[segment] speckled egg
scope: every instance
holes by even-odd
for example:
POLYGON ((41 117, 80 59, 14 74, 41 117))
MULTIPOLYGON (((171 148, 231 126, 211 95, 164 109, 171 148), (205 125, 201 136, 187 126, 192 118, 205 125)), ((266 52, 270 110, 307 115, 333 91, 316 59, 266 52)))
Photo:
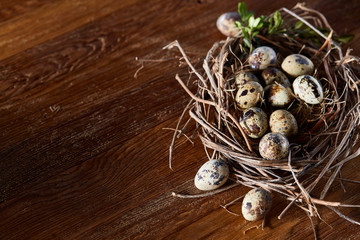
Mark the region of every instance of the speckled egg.
POLYGON ((283 61, 281 66, 284 71, 288 74, 293 77, 297 77, 301 75, 310 74, 312 74, 314 70, 314 65, 312 61, 308 58, 306 56, 299 54, 293 54, 288 56, 283 60, 283 61))
POLYGON ((200 190, 207 191, 216 189, 220 187, 226 182, 229 177, 229 168, 226 162, 225 162, 221 160, 210 160, 203 164, 196 174, 194 181, 196 187, 200 190))
POLYGON ((256 69, 264 69, 276 63, 277 57, 275 51, 271 48, 266 46, 262 46, 257 48, 250 54, 249 61, 251 68, 256 69))
POLYGON ((296 96, 297 96, 304 101, 309 104, 318 104, 322 102, 324 97, 324 95, 322 87, 319 81, 315 78, 309 75, 304 75, 296 78, 293 83, 293 89, 296 96))
POLYGON ((250 72, 241 71, 237 73, 236 72, 235 78, 235 82, 236 86, 240 87, 241 86, 248 82, 252 81, 256 82, 260 82, 258 78, 254 74, 250 72))
POLYGON ((226 36, 233 37, 241 30, 235 26, 235 21, 239 21, 240 19, 240 15, 236 12, 229 12, 221 15, 217 20, 216 25, 220 32, 226 36))
POLYGON ((275 82, 276 82, 290 88, 291 84, 289 80, 285 74, 283 72, 276 68, 266 68, 262 73, 262 77, 265 82, 266 85, 269 85, 274 83, 275 82))
POLYGON ((240 119, 240 125, 244 131, 249 137, 254 138, 259 138, 263 136, 266 132, 268 127, 268 119, 267 114, 260 108, 256 107, 252 107, 244 111, 242 116, 240 119))
POLYGON ((249 191, 245 196, 242 203, 242 213, 244 218, 249 221, 254 221, 262 219, 267 213, 270 209, 272 205, 272 198, 269 192, 261 188, 257 188, 249 191))
POLYGON ((287 137, 296 135, 298 131, 298 126, 297 122, 295 118, 289 111, 281 109, 274 111, 270 116, 269 125, 272 132, 276 132, 281 133, 287 137))
POLYGON ((259 144, 259 150, 260 154, 264 159, 271 160, 279 160, 287 157, 288 156, 289 148, 289 142, 285 136, 283 134, 279 133, 275 133, 271 132, 263 136, 259 144))
POLYGON ((239 88, 236 94, 235 99, 236 102, 238 106, 239 107, 243 109, 256 106, 257 103, 260 102, 263 96, 263 88, 259 83, 255 82, 249 82, 239 87, 239 88))
POLYGON ((293 100, 294 98, 293 96, 290 88, 285 88, 284 86, 276 84, 272 84, 269 86, 267 86, 265 90, 266 94, 266 99, 269 104, 274 107, 278 107, 280 108, 285 107, 290 104, 293 100))

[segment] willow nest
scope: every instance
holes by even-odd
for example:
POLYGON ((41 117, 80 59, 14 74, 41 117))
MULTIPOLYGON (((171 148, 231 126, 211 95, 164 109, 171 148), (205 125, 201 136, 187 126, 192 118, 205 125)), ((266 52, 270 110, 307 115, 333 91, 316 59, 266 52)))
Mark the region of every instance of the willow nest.
MULTIPOLYGON (((341 216, 354 223, 359 223, 346 217, 337 210, 336 206, 351 207, 360 207, 355 205, 345 205, 338 202, 325 201, 324 199, 330 187, 341 173, 341 169, 345 164, 359 155, 360 151, 358 143, 360 126, 359 87, 359 71, 357 67, 360 62, 358 57, 351 56, 349 50, 345 54, 336 42, 331 39, 335 33, 323 15, 319 12, 299 4, 291 10, 284 8, 279 10, 284 21, 284 26, 289 29, 300 21, 315 32, 317 40, 304 38, 289 34, 264 35, 260 32, 257 37, 257 45, 262 46, 271 46, 278 54, 278 61, 275 65, 279 66, 286 55, 300 53, 310 57, 316 67, 313 76, 320 80, 324 90, 324 100, 321 104, 309 105, 296 99, 287 109, 294 115, 298 122, 299 132, 296 137, 290 139, 290 148, 288 158, 273 161, 265 160, 260 156, 258 150, 259 140, 249 138, 243 131, 239 124, 242 111, 237 108, 234 102, 234 98, 236 91, 234 84, 234 74, 240 70, 250 70, 248 62, 248 53, 244 50, 242 37, 230 37, 223 41, 216 42, 208 52, 203 62, 203 70, 196 70, 177 41, 170 44, 164 48, 177 47, 182 54, 192 73, 196 75, 197 92, 193 94, 178 74, 176 78, 190 96, 191 100, 177 126, 177 134, 180 130, 181 121, 185 122, 186 116, 185 112, 189 112, 190 119, 196 120, 198 135, 202 142, 206 153, 209 159, 221 159, 225 161, 231 166, 233 175, 236 182, 252 188, 260 187, 272 192, 278 192, 289 201, 289 206, 296 205, 304 210, 311 216, 318 215, 316 205, 325 205, 341 216), (316 198, 312 196, 312 191, 320 186, 322 190, 320 195, 316 198), (329 29, 329 34, 325 35, 317 29, 329 29)), ((260 106, 269 110, 266 104, 260 106)))

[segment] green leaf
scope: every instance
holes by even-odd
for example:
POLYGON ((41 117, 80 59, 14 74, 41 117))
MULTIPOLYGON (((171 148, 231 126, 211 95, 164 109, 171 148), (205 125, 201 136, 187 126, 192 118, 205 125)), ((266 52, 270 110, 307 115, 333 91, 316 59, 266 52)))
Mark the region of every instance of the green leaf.
POLYGON ((296 30, 301 28, 304 24, 302 21, 297 21, 299 22, 296 22, 294 29, 296 30))
POLYGON ((257 25, 257 29, 261 29, 263 27, 264 23, 262 22, 261 22, 257 25))
POLYGON ((235 21, 235 26, 238 28, 242 28, 242 25, 240 21, 235 21))
POLYGON ((247 47, 251 48, 251 42, 246 38, 243 39, 244 41, 247 46, 247 47))
POLYGON ((259 17, 255 19, 253 23, 254 28, 259 28, 258 24, 259 26, 261 19, 260 17, 259 17))
POLYGON ((283 19, 282 21, 281 15, 279 11, 275 11, 272 17, 270 17, 268 21, 269 21, 268 32, 269 34, 273 34, 278 33, 280 32, 280 28, 283 24, 283 19))
POLYGON ((334 38, 335 40, 346 44, 347 43, 349 43, 352 39, 353 41, 354 35, 352 34, 346 34, 341 36, 335 37, 334 38))
POLYGON ((238 5, 238 13, 239 13, 242 20, 242 21, 246 21, 247 19, 248 14, 247 9, 245 2, 239 2, 238 5))
POLYGON ((250 16, 249 20, 247 21, 249 22, 248 25, 251 29, 252 27, 253 29, 255 21, 254 16, 250 16))
POLYGON ((247 28, 243 28, 242 31, 244 38, 244 39, 248 38, 247 39, 249 38, 249 34, 248 33, 247 28))
POLYGON ((259 32, 260 31, 256 31, 252 33, 252 38, 254 38, 259 32))
POLYGON ((281 15, 279 11, 275 11, 274 15, 273 16, 274 22, 275 24, 273 25, 277 26, 281 26, 282 24, 282 20, 281 15))

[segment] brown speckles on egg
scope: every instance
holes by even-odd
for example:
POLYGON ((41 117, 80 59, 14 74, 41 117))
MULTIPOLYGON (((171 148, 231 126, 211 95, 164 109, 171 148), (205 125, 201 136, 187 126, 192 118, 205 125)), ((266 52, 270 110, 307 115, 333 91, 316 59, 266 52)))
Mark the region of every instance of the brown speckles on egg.
POLYGON ((272 48, 264 46, 256 48, 250 55, 249 59, 249 63, 252 69, 264 69, 271 65, 275 64, 277 59, 276 53, 275 52, 272 48))
POLYGON ((260 102, 263 96, 263 89, 261 85, 259 83, 255 82, 247 82, 239 88, 237 93, 235 97, 235 100, 237 104, 241 109, 245 109, 251 107, 256 106, 258 102, 260 102), (251 89, 255 89, 252 92, 251 89))
POLYGON ((271 84, 273 85, 268 86, 265 91, 266 93, 266 98, 268 102, 271 106, 278 107, 284 107, 288 105, 292 102, 294 98, 290 89, 291 88, 285 88, 284 86, 276 84, 271 84))
POLYGON ((295 60, 295 62, 299 63, 301 65, 309 65, 309 61, 308 61, 309 59, 302 55, 298 54, 297 53, 295 60))
POLYGON ((298 131, 298 127, 297 122, 295 118, 289 111, 281 109, 274 111, 270 116, 270 118, 269 125, 272 132, 276 132, 281 133, 287 137, 296 135, 298 131))
POLYGON ((248 82, 254 81, 255 82, 259 82, 259 79, 254 74, 250 72, 240 71, 235 74, 235 82, 236 86, 240 87, 241 86, 248 82))
POLYGON ((240 120, 240 125, 241 127, 248 136, 252 138, 259 138, 264 135, 267 130, 268 126, 268 119, 266 114, 261 108, 255 107, 251 107, 243 112, 243 116, 240 120))
POLYGON ((245 206, 246 210, 249 210, 247 211, 251 210, 252 206, 251 202, 246 202, 245 206))
POLYGON ((319 81, 313 77, 309 75, 298 76, 294 81, 293 84, 294 93, 302 100, 309 104, 318 104, 322 102, 323 100, 324 95, 322 87, 319 81))
POLYGON ((200 190, 206 191, 209 190, 213 190, 218 188, 224 184, 227 180, 229 176, 229 168, 227 164, 223 161, 221 160, 210 160, 202 165, 198 171, 194 179, 195 186, 200 190))
POLYGON ((272 204, 272 199, 270 193, 265 190, 261 188, 256 188, 258 189, 253 189, 248 192, 245 196, 243 200, 242 207, 242 213, 245 219, 249 221, 255 221, 260 219, 263 218, 270 209, 272 204))
POLYGON ((283 72, 276 68, 268 68, 264 70, 261 75, 262 75, 263 80, 264 80, 266 85, 268 85, 272 84, 276 82, 286 87, 290 87, 291 85, 290 81, 289 80, 285 74, 283 72))
POLYGON ((281 66, 284 71, 288 74, 293 77, 297 77, 301 75, 310 74, 312 74, 314 70, 314 65, 310 59, 303 55, 299 54, 294 54, 287 56, 283 61, 281 66))
POLYGON ((283 158, 287 157, 289 149, 289 142, 285 136, 283 134, 279 133, 275 133, 271 132, 263 136, 264 137, 260 140, 259 147, 259 152, 261 156, 265 159, 270 160, 279 160, 283 158))
POLYGON ((227 36, 233 37, 234 36, 239 32, 239 27, 238 29, 235 25, 235 21, 240 20, 240 15, 236 12, 229 12, 222 14, 217 20, 217 24, 216 22, 217 27, 221 33, 227 36))

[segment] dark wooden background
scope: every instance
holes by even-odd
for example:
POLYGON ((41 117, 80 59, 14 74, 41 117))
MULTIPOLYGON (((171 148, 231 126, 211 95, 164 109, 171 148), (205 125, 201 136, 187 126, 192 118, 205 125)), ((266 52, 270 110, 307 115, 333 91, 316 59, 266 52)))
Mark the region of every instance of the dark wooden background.
MULTIPOLYGON (((168 149, 173 132, 163 128, 173 128, 189 98, 174 79, 176 73, 185 73, 188 68, 178 65, 179 52, 162 50, 163 46, 177 39, 194 62, 202 58, 215 41, 224 39, 215 26, 216 18, 224 12, 236 10, 237 1, 193 0, 62 0, 0 0, 0 239, 252 239, 312 239, 313 235, 309 219, 299 208, 291 208, 281 220, 276 219, 287 203, 276 197, 265 229, 251 229, 244 235, 244 231, 262 222, 246 222, 243 218, 229 214, 219 206, 245 193, 248 189, 241 186, 213 197, 197 199, 181 199, 172 197, 170 192, 198 193, 193 186, 193 176, 206 158, 200 141, 196 137, 193 145, 181 138, 176 144, 173 171, 168 168, 168 149), (134 77, 142 62, 145 66, 134 77)), ((308 5, 324 13, 337 33, 353 33, 357 36, 350 45, 355 55, 360 55, 360 4, 358 0, 340 1, 308 0, 308 5)), ((359 239, 360 227, 349 223, 324 208, 319 208, 323 221, 316 222, 320 239, 359 239)), ((328 199, 360 203, 359 184, 345 183, 346 193, 335 185, 331 190, 328 199)), ((281 7, 292 8, 294 1, 247 1, 247 6, 258 14, 268 14, 281 7)), ((360 180, 359 161, 351 161, 342 173, 353 180, 360 180)), ((355 219, 360 220, 360 210, 340 209, 355 219)), ((240 203, 231 209, 239 211, 240 203)))

